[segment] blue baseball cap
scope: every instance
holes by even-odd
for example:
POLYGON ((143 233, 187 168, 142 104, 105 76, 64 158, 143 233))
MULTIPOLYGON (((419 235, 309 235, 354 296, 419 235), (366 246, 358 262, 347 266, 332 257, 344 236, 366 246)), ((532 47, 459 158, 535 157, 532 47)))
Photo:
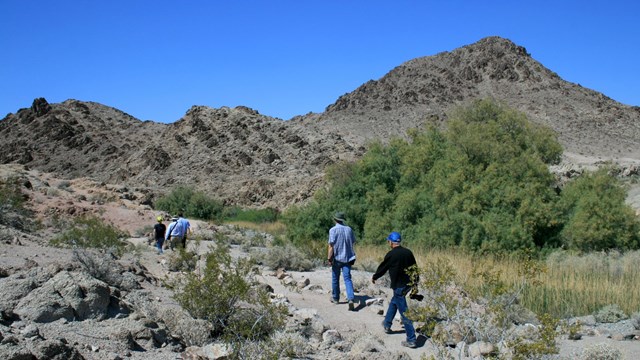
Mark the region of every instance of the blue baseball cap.
POLYGON ((396 242, 397 243, 401 242, 401 237, 400 233, 396 232, 391 232, 387 238, 388 241, 396 242))

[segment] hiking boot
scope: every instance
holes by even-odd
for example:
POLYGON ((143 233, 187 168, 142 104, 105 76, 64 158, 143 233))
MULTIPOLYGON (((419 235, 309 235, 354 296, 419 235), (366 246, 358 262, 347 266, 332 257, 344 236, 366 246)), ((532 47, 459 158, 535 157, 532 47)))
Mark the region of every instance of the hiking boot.
POLYGON ((339 302, 339 300, 337 299, 331 298, 331 303, 336 304, 340 303, 339 302))
POLYGON ((349 311, 354 311, 355 308, 354 303, 353 301, 349 301, 348 306, 349 311))
POLYGON ((383 320, 382 324, 384 331, 387 334, 391 334, 392 332, 391 328, 386 326, 384 321, 383 320))
POLYGON ((417 346, 415 342, 403 341, 401 343, 402 346, 410 348, 416 348, 417 346))

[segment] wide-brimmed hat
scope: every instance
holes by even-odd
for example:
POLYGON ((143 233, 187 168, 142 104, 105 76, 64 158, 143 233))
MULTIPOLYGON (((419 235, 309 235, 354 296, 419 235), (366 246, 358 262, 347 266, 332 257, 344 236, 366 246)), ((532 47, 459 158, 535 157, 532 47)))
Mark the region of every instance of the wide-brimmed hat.
POLYGON ((179 218, 175 216, 174 215, 171 219, 171 221, 177 221, 179 218))
POLYGON ((344 222, 345 220, 345 214, 342 212, 338 212, 340 211, 336 212, 335 213, 333 217, 335 221, 344 222))

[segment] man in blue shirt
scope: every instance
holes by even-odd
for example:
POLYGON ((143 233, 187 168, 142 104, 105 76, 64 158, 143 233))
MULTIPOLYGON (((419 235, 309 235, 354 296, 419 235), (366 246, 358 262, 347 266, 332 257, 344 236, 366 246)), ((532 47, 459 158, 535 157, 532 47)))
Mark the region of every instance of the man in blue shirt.
POLYGON ((180 223, 178 217, 172 217, 171 222, 168 227, 165 235, 165 239, 169 244, 172 250, 177 246, 182 245, 182 241, 184 232, 183 227, 180 223))
POLYGON ((351 277, 351 268, 355 261, 356 257, 354 247, 356 239, 352 229, 348 226, 344 224, 345 220, 345 216, 343 212, 336 212, 334 216, 335 226, 331 228, 329 232, 328 249, 328 261, 332 269, 332 302, 338 304, 340 295, 340 271, 344 280, 347 296, 348 305, 350 311, 354 311, 354 292, 351 277))
POLYGON ((185 218, 184 217, 182 212, 181 211, 178 215, 178 219, 177 221, 181 228, 181 237, 180 241, 182 245, 183 248, 186 249, 186 245, 187 235, 191 234, 191 230, 189 221, 185 218))

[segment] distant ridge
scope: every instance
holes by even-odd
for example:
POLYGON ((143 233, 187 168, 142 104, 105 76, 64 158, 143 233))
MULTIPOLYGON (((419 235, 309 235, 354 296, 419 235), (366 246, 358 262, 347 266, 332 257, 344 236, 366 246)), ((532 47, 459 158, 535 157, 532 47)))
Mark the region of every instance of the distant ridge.
POLYGON ((177 184, 188 184, 223 199, 228 203, 247 206, 283 208, 307 201, 322 184, 325 167, 337 161, 356 159, 363 154, 369 141, 404 135, 409 128, 421 128, 428 124, 445 125, 448 114, 453 108, 479 98, 491 97, 525 113, 532 121, 550 126, 556 131, 569 159, 593 162, 606 160, 640 162, 640 108, 623 105, 602 94, 565 81, 538 62, 521 46, 501 37, 489 37, 452 51, 406 61, 378 80, 368 81, 350 93, 342 95, 322 113, 301 116, 285 121, 262 115, 247 107, 213 109, 205 106, 193 106, 177 123, 165 124, 139 120, 119 110, 93 102, 70 100, 52 105, 42 98, 34 100, 32 105, 0 120, 0 163, 17 163, 70 178, 83 177, 140 188, 152 195, 168 191, 177 184))

